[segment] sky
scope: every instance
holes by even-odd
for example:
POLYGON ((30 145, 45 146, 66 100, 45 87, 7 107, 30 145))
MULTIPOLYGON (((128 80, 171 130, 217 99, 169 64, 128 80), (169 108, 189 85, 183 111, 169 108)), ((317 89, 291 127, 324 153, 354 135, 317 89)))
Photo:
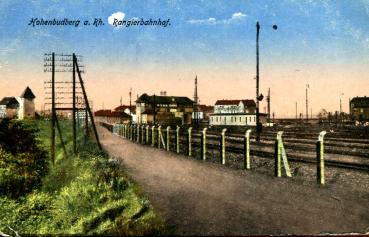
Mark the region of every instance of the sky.
MULTIPOLYGON (((51 73, 43 71, 44 53, 75 53, 83 56, 83 61, 86 71, 83 75, 88 95, 93 102, 94 110, 119 106, 121 96, 124 104, 129 103, 129 91, 132 87, 133 100, 142 93, 155 94, 166 91, 168 95, 193 97, 195 78, 197 74, 200 103, 212 105, 219 99, 255 99, 256 51, 256 22, 260 21, 260 91, 266 96, 269 87, 271 91, 271 110, 278 117, 294 117, 296 101, 299 113, 305 114, 305 90, 308 83, 309 110, 315 115, 323 108, 332 111, 339 110, 341 98, 343 111, 348 113, 348 100, 356 96, 369 96, 369 0, 336 0, 332 1, 294 0, 265 1, 255 0, 221 0, 208 1, 176 0, 158 1, 154 0, 140 1, 74 1, 70 0, 56 1, 11 1, 1 0, 0 6, 0 96, 17 96, 29 85, 36 96, 36 109, 41 109, 45 98, 44 81, 51 78, 51 73), (108 19, 123 16, 123 20, 139 19, 148 20, 169 20, 170 26, 113 26, 108 19), (32 18, 47 20, 81 20, 80 26, 29 25, 32 18), (91 24, 95 18, 101 18, 104 24, 96 27, 91 24), (86 19, 91 25, 82 25, 86 19), (278 29, 274 30, 272 25, 277 25, 278 29)), ((71 78, 70 74, 57 73, 57 78, 71 78)), ((265 99, 259 107, 263 113, 266 106, 265 99)))

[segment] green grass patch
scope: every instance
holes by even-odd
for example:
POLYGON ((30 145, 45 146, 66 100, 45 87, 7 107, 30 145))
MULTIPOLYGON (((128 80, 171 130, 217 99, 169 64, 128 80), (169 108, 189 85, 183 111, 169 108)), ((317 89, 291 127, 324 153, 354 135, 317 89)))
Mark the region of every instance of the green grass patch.
MULTIPOLYGON (((78 156, 72 155, 71 121, 66 120, 60 122, 67 148, 68 158, 65 158, 60 144, 56 151, 57 158, 55 165, 49 164, 49 171, 42 180, 42 184, 31 192, 15 199, 4 195, 0 195, 0 231, 7 234, 15 235, 9 227, 22 234, 84 234, 93 235, 97 234, 112 235, 157 235, 163 233, 164 229, 163 221, 155 212, 149 201, 136 191, 140 189, 126 177, 118 161, 108 159, 106 155, 98 149, 96 144, 90 140, 84 140, 83 131, 79 131, 78 142, 78 156)), ((26 121, 24 125, 40 129, 36 137, 48 150, 50 145, 50 121, 26 121)))

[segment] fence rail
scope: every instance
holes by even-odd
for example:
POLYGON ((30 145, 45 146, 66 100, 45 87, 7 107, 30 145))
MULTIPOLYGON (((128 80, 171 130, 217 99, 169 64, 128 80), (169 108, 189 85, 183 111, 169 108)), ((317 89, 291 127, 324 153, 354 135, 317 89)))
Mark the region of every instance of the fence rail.
POLYGON ((282 177, 282 168, 283 166, 287 177, 292 177, 288 161, 299 162, 309 164, 315 164, 317 168, 317 183, 321 185, 325 184, 324 172, 325 166, 343 168, 356 170, 369 171, 369 152, 368 139, 364 144, 362 139, 358 143, 356 138, 352 143, 344 139, 331 137, 330 140, 323 136, 327 134, 324 130, 312 138, 293 138, 291 133, 286 133, 287 136, 282 139, 282 133, 285 137, 285 132, 262 134, 260 143, 255 141, 255 137, 251 129, 247 129, 244 134, 227 133, 227 129, 223 129, 220 133, 211 131, 207 128, 197 131, 193 130, 191 127, 187 128, 176 127, 176 128, 156 126, 102 123, 102 125, 111 131, 112 133, 136 143, 153 146, 168 151, 195 157, 204 160, 218 157, 221 164, 224 165, 228 163, 228 155, 233 154, 242 155, 243 168, 249 170, 252 166, 249 156, 256 156, 266 158, 270 158, 275 160, 275 177, 282 177), (345 143, 338 147, 339 143, 345 143))

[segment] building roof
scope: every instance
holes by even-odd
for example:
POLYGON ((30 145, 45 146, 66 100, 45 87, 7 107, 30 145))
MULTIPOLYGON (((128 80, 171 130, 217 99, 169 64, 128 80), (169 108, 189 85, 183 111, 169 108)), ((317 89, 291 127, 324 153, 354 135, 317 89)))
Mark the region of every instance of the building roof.
POLYGON ((153 104, 154 102, 154 96, 155 98, 155 104, 175 104, 173 103, 180 105, 190 105, 192 106, 194 102, 190 99, 188 97, 174 96, 159 96, 155 95, 150 96, 145 93, 144 92, 136 101, 136 103, 142 103, 153 104))
MULTIPOLYGON (((113 110, 116 111, 124 111, 126 109, 130 109, 130 106, 128 105, 121 105, 117 107, 113 110)), ((133 104, 131 107, 131 112, 134 113, 135 113, 136 108, 135 107, 133 104)))
POLYGON ((107 117, 113 117, 126 118, 130 118, 131 116, 124 112, 120 111, 114 111, 107 117))
POLYGON ((126 118, 130 118, 130 115, 126 114, 125 112, 119 111, 103 110, 99 110, 95 112, 94 113, 95 116, 108 117, 115 117, 126 118))
POLYGON ((96 116, 109 116, 111 114, 111 110, 97 110, 99 111, 95 111, 94 114, 96 116))
POLYGON ((7 108, 17 108, 19 107, 19 103, 15 97, 5 97, 0 101, 0 105, 6 105, 7 108))
POLYGON ((237 105, 242 101, 245 106, 256 106, 256 104, 254 100, 247 99, 245 100, 217 100, 215 104, 216 105, 237 105))
POLYGON ((367 96, 363 97, 356 97, 352 99, 351 100, 350 102, 353 106, 353 108, 369 108, 369 97, 365 97, 367 96))
POLYGON ((214 110, 214 106, 205 105, 199 104, 198 107, 199 111, 206 112, 212 112, 214 110))
POLYGON ((27 87, 20 96, 21 98, 32 99, 36 98, 31 89, 27 86, 27 87))

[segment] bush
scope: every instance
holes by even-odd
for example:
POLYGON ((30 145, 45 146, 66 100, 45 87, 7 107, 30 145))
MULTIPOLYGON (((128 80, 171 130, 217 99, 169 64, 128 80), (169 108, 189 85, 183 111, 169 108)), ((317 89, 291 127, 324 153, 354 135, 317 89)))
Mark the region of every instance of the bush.
POLYGON ((0 122, 0 194, 15 198, 28 193, 40 186, 42 178, 46 175, 48 168, 48 156, 46 151, 42 149, 35 135, 37 130, 25 125, 18 121, 4 120, 0 122))

